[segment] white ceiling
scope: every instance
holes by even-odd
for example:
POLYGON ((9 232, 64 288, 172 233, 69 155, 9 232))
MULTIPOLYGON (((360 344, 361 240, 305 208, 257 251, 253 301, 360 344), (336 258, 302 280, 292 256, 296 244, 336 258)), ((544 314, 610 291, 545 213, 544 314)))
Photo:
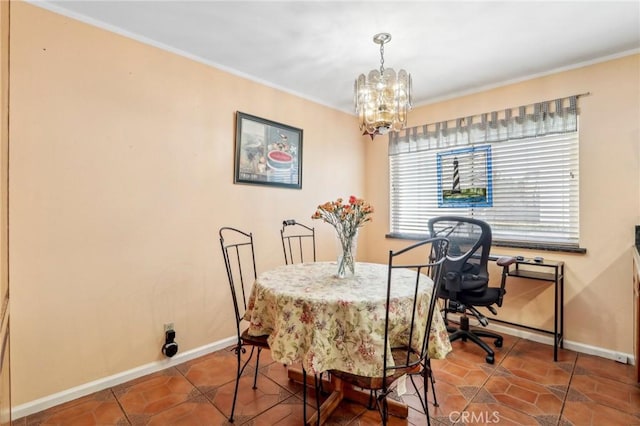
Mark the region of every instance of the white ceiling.
POLYGON ((340 110, 352 112, 353 84, 357 75, 380 67, 379 46, 372 42, 373 34, 389 31, 393 38, 385 47, 385 68, 405 69, 412 74, 414 89, 414 106, 629 54, 640 52, 640 1, 420 1, 416 2, 392 1, 78 1, 55 0, 31 3, 177 53, 340 110))

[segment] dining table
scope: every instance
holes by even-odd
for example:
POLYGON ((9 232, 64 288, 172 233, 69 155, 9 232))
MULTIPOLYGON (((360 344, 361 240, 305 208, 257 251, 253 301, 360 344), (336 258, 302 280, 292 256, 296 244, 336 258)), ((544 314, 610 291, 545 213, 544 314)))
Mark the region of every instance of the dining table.
MULTIPOLYGON (((389 345, 385 345, 385 318, 387 307, 387 289, 389 265, 385 264, 356 262, 354 275, 338 278, 336 262, 314 262, 283 265, 259 274, 252 287, 244 317, 249 322, 248 333, 255 336, 267 335, 273 360, 286 365, 300 364, 309 375, 334 370, 370 377, 382 377, 383 355, 402 336, 407 336, 414 296, 421 298, 420 303, 428 305, 433 289, 433 281, 426 274, 420 277, 417 296, 415 292, 416 272, 409 269, 394 269, 389 305, 389 345)), ((322 424, 344 398, 369 405, 369 393, 351 387, 333 376, 329 385, 332 392, 308 424, 316 423, 315 416, 320 415, 322 424)), ((429 358, 444 359, 451 349, 447 330, 441 315, 436 311, 433 318, 428 346, 429 358)), ((409 408, 401 402, 391 401, 390 414, 407 418, 409 408)), ((422 344, 427 318, 421 318, 414 329, 414 337, 422 344)), ((302 381, 302 371, 290 368, 287 373, 292 380, 302 381)))

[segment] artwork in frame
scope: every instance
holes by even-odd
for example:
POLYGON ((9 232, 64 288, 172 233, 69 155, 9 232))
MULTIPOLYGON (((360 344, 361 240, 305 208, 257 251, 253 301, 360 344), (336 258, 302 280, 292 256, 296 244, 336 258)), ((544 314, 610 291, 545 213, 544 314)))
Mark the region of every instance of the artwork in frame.
POLYGON ((237 111, 236 115, 235 166, 234 183, 256 184, 298 189, 302 188, 302 153, 303 131, 297 128, 258 117, 237 111))
POLYGON ((438 207, 458 208, 479 207, 493 207, 493 189, 492 185, 493 179, 491 149, 490 145, 466 148, 437 153, 437 167, 438 207))

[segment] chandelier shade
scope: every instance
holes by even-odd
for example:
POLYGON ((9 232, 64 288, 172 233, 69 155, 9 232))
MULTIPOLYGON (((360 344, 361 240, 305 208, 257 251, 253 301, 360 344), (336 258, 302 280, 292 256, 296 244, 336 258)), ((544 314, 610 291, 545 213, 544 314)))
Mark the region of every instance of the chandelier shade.
POLYGON ((412 109, 411 91, 412 87, 411 75, 403 69, 397 72, 392 68, 384 68, 384 44, 391 40, 391 35, 387 33, 381 33, 374 36, 373 41, 380 45, 381 65, 379 70, 371 70, 368 75, 362 74, 355 80, 354 95, 354 102, 360 125, 360 129, 366 134, 370 135, 372 139, 377 135, 383 135, 391 131, 398 131, 404 129, 407 119, 407 113, 412 109))

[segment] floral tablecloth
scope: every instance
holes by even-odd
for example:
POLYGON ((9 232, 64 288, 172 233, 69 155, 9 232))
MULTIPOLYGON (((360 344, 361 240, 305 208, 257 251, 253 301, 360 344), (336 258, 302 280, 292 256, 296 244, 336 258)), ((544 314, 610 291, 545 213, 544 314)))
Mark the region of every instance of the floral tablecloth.
MULTIPOLYGON (((364 376, 380 376, 382 372, 382 362, 388 265, 367 263, 357 263, 355 276, 340 279, 336 277, 336 262, 317 262, 282 266, 259 275, 253 286, 244 319, 249 321, 249 334, 258 336, 268 334, 272 359, 285 364, 301 362, 306 370, 312 373, 334 369, 364 376)), ((392 301, 390 308, 391 343, 408 335, 411 305, 414 290, 415 272, 399 269, 393 272, 392 301)), ((435 311, 429 345, 429 353, 432 358, 444 358, 451 349, 447 331, 441 316, 435 311)), ((423 314, 420 318, 425 321, 432 290, 432 281, 425 275, 420 283, 418 312, 423 314)), ((414 345, 420 344, 424 336, 420 332, 414 341, 414 345)), ((416 328, 424 330, 425 322, 416 328)))

